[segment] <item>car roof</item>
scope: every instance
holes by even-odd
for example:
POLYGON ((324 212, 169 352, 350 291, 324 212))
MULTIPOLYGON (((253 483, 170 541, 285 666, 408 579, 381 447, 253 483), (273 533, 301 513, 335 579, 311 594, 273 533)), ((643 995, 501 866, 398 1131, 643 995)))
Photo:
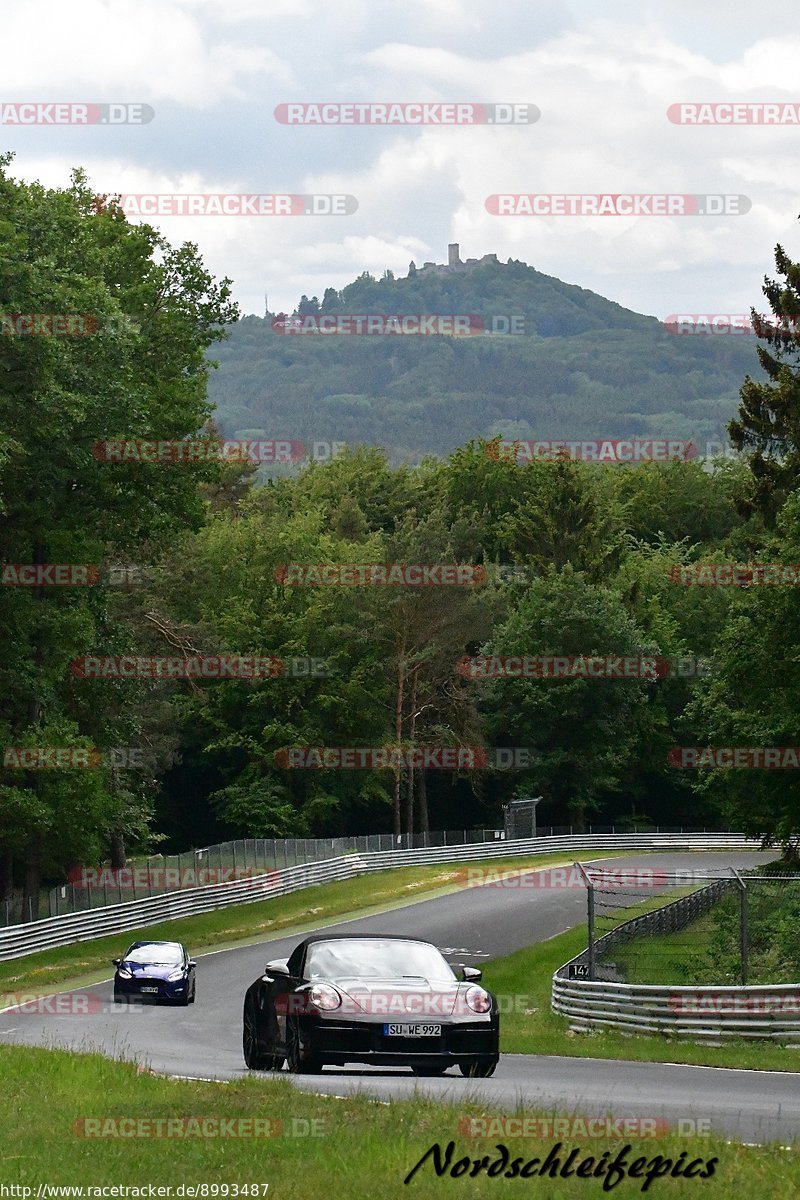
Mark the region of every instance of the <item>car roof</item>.
POLYGON ((433 943, 417 937, 398 934, 343 933, 333 934, 317 933, 306 938, 300 945, 307 946, 320 941, 353 940, 391 941, 393 940, 418 943, 424 945, 433 946, 433 943))
POLYGON ((182 943, 174 941, 144 939, 139 939, 130 945, 129 949, 150 945, 157 946, 174 946, 183 950, 184 948, 182 943))

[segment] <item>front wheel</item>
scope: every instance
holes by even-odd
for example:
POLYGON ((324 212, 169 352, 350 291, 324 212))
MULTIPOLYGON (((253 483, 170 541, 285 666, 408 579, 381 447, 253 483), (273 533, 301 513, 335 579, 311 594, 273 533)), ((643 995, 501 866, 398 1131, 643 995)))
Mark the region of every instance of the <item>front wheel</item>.
POLYGON ((498 1064, 498 1059, 491 1060, 474 1060, 464 1063, 459 1063, 459 1068, 462 1075, 472 1078, 486 1078, 491 1077, 494 1073, 498 1064))
POLYGON ((243 1015, 243 1054, 246 1066, 251 1070, 269 1070, 271 1057, 265 1053, 260 1044, 258 1014, 255 1000, 252 995, 248 995, 245 1000, 243 1015))
POLYGON ((298 1025, 294 1020, 287 1024, 287 1064, 290 1072, 300 1074, 307 1074, 318 1073, 322 1067, 322 1063, 318 1055, 307 1055, 303 1057, 298 1025))

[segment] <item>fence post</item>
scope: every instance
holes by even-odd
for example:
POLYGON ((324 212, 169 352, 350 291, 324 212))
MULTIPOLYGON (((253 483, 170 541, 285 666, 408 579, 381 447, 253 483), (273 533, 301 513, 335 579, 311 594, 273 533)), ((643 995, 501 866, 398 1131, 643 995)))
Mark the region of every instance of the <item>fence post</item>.
POLYGON ((731 868, 740 886, 740 946, 741 968, 741 986, 747 986, 749 964, 748 927, 748 900, 747 887, 739 872, 731 868))
POLYGON ((595 947, 594 943, 595 925, 595 900, 592 880, 580 862, 576 862, 572 865, 580 871, 587 888, 587 919, 588 937, 587 950, 588 978, 594 981, 595 973, 595 947))

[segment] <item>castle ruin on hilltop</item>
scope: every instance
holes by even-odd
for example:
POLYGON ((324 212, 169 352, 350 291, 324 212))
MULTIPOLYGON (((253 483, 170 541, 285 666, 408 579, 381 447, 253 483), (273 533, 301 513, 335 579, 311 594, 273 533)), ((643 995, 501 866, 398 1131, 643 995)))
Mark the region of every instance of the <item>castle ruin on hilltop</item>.
POLYGON ((461 262, 458 243, 450 243, 448 247, 448 264, 437 264, 433 262, 425 262, 422 267, 417 268, 413 260, 409 263, 409 275, 425 273, 436 275, 445 275, 460 271, 464 271, 480 265, 497 264, 499 260, 495 253, 486 254, 481 259, 471 258, 461 262))

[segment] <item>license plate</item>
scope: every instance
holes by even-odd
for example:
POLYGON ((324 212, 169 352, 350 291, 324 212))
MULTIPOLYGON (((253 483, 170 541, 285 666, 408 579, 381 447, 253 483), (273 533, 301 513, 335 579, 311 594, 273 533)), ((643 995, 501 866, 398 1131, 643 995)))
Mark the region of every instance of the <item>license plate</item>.
POLYGON ((383 1028, 384 1036, 411 1037, 430 1037, 441 1036, 442 1028, 440 1024, 385 1024, 383 1028))
POLYGON ((139 990, 143 993, 153 993, 157 994, 159 992, 159 988, 154 986, 142 986, 139 990))

